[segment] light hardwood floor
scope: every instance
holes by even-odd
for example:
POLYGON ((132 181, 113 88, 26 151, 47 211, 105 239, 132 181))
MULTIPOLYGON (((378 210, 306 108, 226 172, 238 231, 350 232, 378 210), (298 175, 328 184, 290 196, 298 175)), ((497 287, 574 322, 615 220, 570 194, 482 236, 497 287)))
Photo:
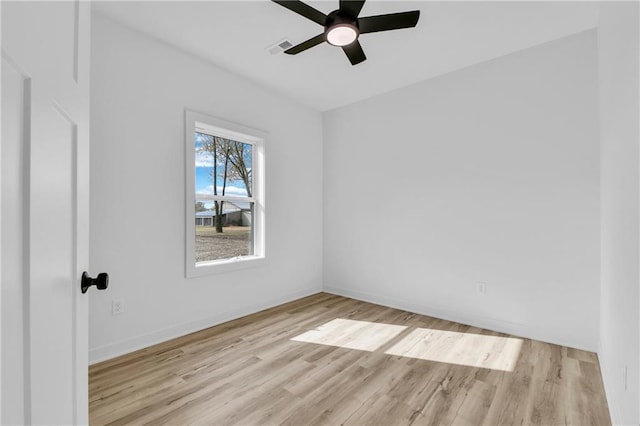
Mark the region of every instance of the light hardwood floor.
POLYGON ((230 424, 253 425, 272 424, 305 425, 375 424, 382 425, 493 425, 538 424, 609 425, 610 421, 597 356, 593 353, 489 331, 329 294, 321 293, 110 360, 90 367, 90 420, 92 424, 200 424, 217 425, 230 424))

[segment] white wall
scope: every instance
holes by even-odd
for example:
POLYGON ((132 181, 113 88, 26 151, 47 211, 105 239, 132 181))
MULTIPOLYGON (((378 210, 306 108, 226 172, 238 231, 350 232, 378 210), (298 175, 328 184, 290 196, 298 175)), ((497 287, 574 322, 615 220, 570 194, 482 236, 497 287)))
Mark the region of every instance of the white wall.
POLYGON ((639 82, 638 53, 639 24, 637 3, 611 3, 602 4, 598 33, 600 101, 601 173, 601 316, 599 356, 612 419, 615 424, 638 424, 640 420, 639 367, 639 302, 639 206, 639 110, 638 99, 639 82), (625 366, 627 366, 627 390, 624 383, 625 366))
POLYGON ((182 52, 95 14, 92 28, 91 179, 91 272, 110 272, 111 283, 107 292, 90 291, 90 361, 103 359, 309 294, 320 291, 322 284, 322 118, 320 114, 182 52), (267 266, 195 279, 185 279, 185 208, 184 113, 185 107, 268 132, 266 146, 266 242, 267 266), (111 316, 111 301, 115 298, 124 298, 125 314, 111 316))
POLYGON ((461 322, 594 351, 598 339, 599 216, 599 176, 597 112, 596 32, 589 31, 490 61, 326 113, 324 132, 324 283, 328 291, 461 322), (477 291, 478 282, 486 282, 488 290, 484 297, 477 291))
POLYGON ((1 332, 1 374, 2 380, 1 397, 2 414, 0 424, 23 424, 25 420, 25 381, 24 373, 25 317, 26 313, 23 304, 25 300, 24 251, 25 211, 23 206, 25 149, 23 129, 25 121, 25 92, 29 88, 23 74, 3 53, 2 62, 2 87, 1 166, 1 223, 0 230, 2 234, 1 245, 1 332))

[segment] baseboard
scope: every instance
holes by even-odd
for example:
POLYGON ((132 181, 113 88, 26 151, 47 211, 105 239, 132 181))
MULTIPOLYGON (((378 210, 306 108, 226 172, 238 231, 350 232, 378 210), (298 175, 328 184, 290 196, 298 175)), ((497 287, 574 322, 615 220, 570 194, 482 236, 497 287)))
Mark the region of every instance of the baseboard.
POLYGON ((535 324, 529 324, 510 322, 498 319, 468 315, 453 308, 443 306, 429 305, 404 299, 333 286, 325 285, 323 291, 329 293, 343 296, 367 302, 404 310, 420 314, 490 330, 554 344, 595 352, 597 348, 586 342, 551 335, 547 330, 543 330, 535 324))
POLYGON ((89 365, 95 364, 110 359, 141 349, 179 337, 236 319, 267 309, 305 297, 322 292, 321 288, 316 289, 307 289, 300 291, 291 293, 259 303, 249 305, 217 314, 213 316, 194 321, 184 323, 149 333, 91 349, 89 351, 89 365))
POLYGON ((260 303, 249 305, 195 321, 187 322, 164 329, 94 348, 89 350, 89 365, 94 364, 141 349, 236 319, 323 291, 329 293, 425 315, 504 333, 590 351, 597 350, 584 342, 558 338, 550 335, 544 330, 540 330, 535 324, 526 324, 510 322, 493 318, 469 316, 448 307, 429 305, 408 300, 333 286, 326 285, 322 288, 308 289, 291 293, 260 303))

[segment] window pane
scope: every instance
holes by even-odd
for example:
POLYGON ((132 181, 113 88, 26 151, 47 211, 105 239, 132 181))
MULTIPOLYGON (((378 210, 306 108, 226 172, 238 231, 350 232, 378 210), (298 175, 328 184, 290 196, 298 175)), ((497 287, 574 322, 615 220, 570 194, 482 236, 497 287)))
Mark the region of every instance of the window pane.
POLYGON ((213 200, 215 196, 252 197, 252 145, 202 133, 195 132, 195 186, 196 198, 213 200))
POLYGON ((241 203, 224 201, 211 202, 199 200, 196 204, 195 225, 195 237, 196 263, 253 255, 254 251, 253 236, 253 215, 254 207, 252 202, 241 203))
POLYGON ((195 204, 196 263, 252 255, 254 254, 253 233, 253 202, 232 202, 219 199, 224 196, 239 197, 252 197, 252 145, 203 133, 195 132, 195 204))

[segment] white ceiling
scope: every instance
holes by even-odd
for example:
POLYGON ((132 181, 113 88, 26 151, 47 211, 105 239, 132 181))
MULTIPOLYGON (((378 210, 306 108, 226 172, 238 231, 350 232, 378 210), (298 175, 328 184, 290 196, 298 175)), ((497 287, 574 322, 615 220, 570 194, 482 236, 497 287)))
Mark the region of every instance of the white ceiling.
MULTIPOLYGON (((532 46, 596 27, 599 5, 595 2, 482 2, 368 1, 359 16, 364 16, 420 9, 421 16, 416 28, 361 35, 360 40, 368 59, 359 65, 352 66, 342 51, 325 43, 295 56, 283 54, 272 55, 266 51, 267 47, 285 38, 296 44, 322 32, 322 27, 270 1, 235 1, 203 2, 166 1, 120 2, 92 2, 95 11, 209 61, 220 67, 259 83, 317 110, 325 111, 532 46)), ((325 1, 308 1, 310 5, 327 14, 338 7, 338 0, 325 1)))

